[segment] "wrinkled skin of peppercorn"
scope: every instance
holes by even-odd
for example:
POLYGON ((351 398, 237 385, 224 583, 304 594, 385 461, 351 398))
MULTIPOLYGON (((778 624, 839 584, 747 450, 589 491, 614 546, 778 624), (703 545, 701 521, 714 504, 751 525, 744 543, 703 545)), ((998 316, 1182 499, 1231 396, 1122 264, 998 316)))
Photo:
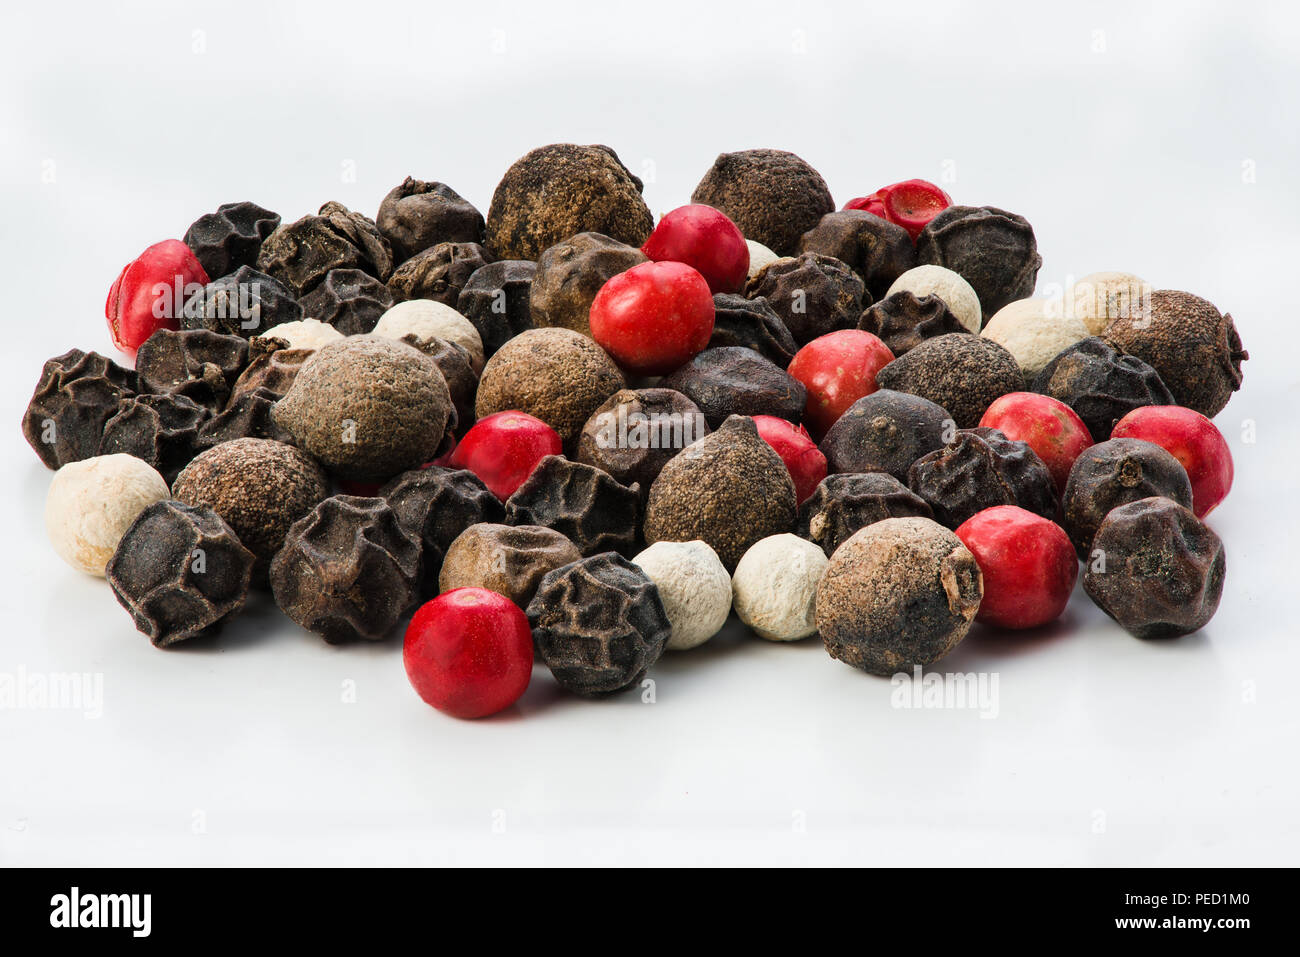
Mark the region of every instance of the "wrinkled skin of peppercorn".
POLYGON ((1015 505, 1053 521, 1058 519, 1056 486, 1047 467, 1027 443, 1009 439, 1002 433, 990 427, 959 431, 953 442, 918 459, 909 469, 908 486, 931 506, 936 522, 954 529, 978 512, 998 505, 1015 505))
POLYGON ((614 550, 628 557, 636 552, 639 525, 640 489, 638 485, 624 486, 601 469, 553 455, 544 457, 525 481, 507 500, 505 508, 506 524, 543 526, 560 532, 574 542, 584 557, 614 550))
POLYGON ((135 394, 138 385, 135 373, 96 353, 74 349, 62 355, 47 360, 23 418, 22 431, 29 444, 49 469, 56 469, 71 462, 80 461, 98 454, 106 423, 118 412, 121 402, 135 394))

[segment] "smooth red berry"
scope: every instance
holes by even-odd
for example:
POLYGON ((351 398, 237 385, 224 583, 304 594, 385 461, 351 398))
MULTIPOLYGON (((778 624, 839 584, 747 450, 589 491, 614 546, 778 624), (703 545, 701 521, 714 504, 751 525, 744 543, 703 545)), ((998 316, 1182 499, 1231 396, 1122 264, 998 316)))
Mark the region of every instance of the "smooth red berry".
POLYGON ((1212 421, 1194 410, 1179 406, 1148 406, 1132 410, 1119 420, 1112 431, 1112 438, 1130 438, 1149 441, 1167 450, 1184 466, 1192 486, 1194 514, 1203 519, 1226 498, 1232 486, 1234 475, 1234 464, 1227 442, 1212 421))
POLYGON ((1056 484, 1058 493, 1063 493, 1072 466, 1079 454, 1095 443, 1086 425, 1070 407, 1052 397, 1029 392, 1015 392, 1001 396, 990 405, 981 418, 979 425, 1000 430, 1010 439, 1027 443, 1046 465, 1056 484))
POLYGON ((106 302, 105 313, 114 346, 131 356, 156 331, 162 328, 176 330, 186 302, 209 282, 209 278, 191 249, 179 240, 169 239, 152 245, 123 269, 111 286, 106 302))
POLYGON ((827 459, 809 435, 805 428, 778 417, 766 415, 756 415, 752 417, 759 434, 777 453, 785 464, 795 487, 797 500, 800 504, 809 497, 828 473, 827 459))
POLYGON ((732 220, 719 210, 705 205, 687 205, 674 210, 663 216, 641 249, 648 258, 656 262, 674 261, 691 266, 703 276, 713 294, 739 292, 747 277, 749 266, 749 250, 742 233, 732 220))
POLYGON ((472 471, 503 502, 529 477, 544 456, 562 454, 562 441, 557 432, 541 420, 524 412, 507 410, 484 417, 467 431, 446 461, 450 467, 472 471))
POLYGON ((641 264, 611 278, 601 288, 593 301, 589 315, 592 337, 624 369, 640 375, 661 375, 672 371, 706 348, 713 331, 715 312, 709 285, 697 270, 680 262, 652 262, 641 264))
POLYGON ((955 530, 957 536, 973 554, 983 576, 984 593, 976 618, 981 622, 1008 629, 1033 628, 1056 620, 1066 607, 1078 573, 1078 560, 1068 537, 1061 527, 1047 519, 1016 506, 995 506, 978 512, 955 530))
POLYGON ((807 397, 804 420, 814 436, 822 437, 848 408, 859 399, 877 390, 876 373, 895 358, 890 349, 875 335, 862 330, 840 330, 814 339, 799 350, 788 367, 788 373, 806 387, 807 397))
POLYGON ((454 717, 470 719, 490 716, 507 708, 520 698, 530 683, 534 654, 529 622, 522 610, 502 595, 481 587, 464 587, 445 592, 416 610, 404 636, 403 660, 410 683, 425 702, 454 717))

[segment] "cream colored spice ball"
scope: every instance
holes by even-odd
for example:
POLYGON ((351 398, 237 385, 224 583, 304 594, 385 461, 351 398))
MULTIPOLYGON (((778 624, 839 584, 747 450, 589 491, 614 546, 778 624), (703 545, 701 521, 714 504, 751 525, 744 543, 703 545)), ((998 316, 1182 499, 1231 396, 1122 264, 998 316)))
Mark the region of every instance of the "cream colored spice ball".
POLYGON ((54 549, 64 561, 77 570, 101 577, 121 538, 145 507, 170 497, 168 486, 160 474, 143 460, 127 454, 98 456, 64 465, 55 474, 47 496, 45 515, 47 532, 54 549))
POLYGON ((815 634, 815 600, 818 583, 829 561, 820 547, 793 534, 783 533, 761 539, 748 549, 740 561, 732 578, 733 606, 739 618, 762 638, 775 641, 793 641, 815 634))
POLYGON ((1011 302, 998 311, 989 321, 980 335, 999 344, 1010 352, 1026 377, 1032 379, 1058 354, 1088 336, 1088 331, 1082 320, 1073 316, 1065 316, 1062 300, 1034 297, 1011 302))
POLYGON ((1114 271, 1104 271, 1091 274, 1075 282, 1071 288, 1072 314, 1082 320, 1090 336, 1100 336, 1112 320, 1136 316, 1150 297, 1154 287, 1134 274, 1114 271))
POLYGON ((908 270, 901 274, 888 289, 887 296, 904 291, 910 292, 918 298, 928 295, 934 295, 943 301, 958 320, 970 332, 979 333, 982 321, 982 312, 978 296, 973 288, 964 278, 954 271, 937 265, 921 265, 908 270))
POLYGON ((672 629, 667 645, 667 650, 686 650, 699 646, 717 633, 724 625, 731 609, 732 595, 731 579, 716 552, 705 542, 697 540, 686 542, 656 542, 631 559, 656 585, 672 629))
POLYGON ((749 255, 748 277, 752 278, 766 266, 780 258, 768 247, 755 241, 746 239, 749 255))
POLYGON ((386 311, 380 318, 374 329, 373 334, 396 339, 412 334, 422 339, 438 338, 459 344, 469 352, 472 366, 476 374, 481 374, 485 361, 484 347, 479 333, 472 323, 454 308, 434 300, 418 299, 398 303, 386 311))
POLYGON ((265 338, 278 338, 287 341, 290 349, 314 350, 345 337, 332 325, 310 318, 302 320, 294 321, 280 324, 267 331, 265 338))

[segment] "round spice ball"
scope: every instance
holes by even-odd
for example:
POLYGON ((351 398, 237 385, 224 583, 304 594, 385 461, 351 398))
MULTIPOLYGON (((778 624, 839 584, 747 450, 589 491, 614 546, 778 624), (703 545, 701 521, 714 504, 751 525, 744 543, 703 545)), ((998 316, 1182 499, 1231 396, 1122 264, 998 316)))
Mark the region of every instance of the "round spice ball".
POLYGON ((752 349, 782 369, 788 367, 799 347, 783 321, 763 297, 748 299, 740 295, 720 293, 713 296, 715 315, 714 326, 707 348, 740 347, 752 349))
POLYGON ((639 249, 599 233, 587 232, 569 237, 545 250, 538 260, 530 294, 530 312, 534 326, 564 328, 590 336, 589 312, 595 296, 609 279, 649 260, 639 249))
POLYGON ((713 433, 702 438, 668 461, 653 484, 646 507, 644 534, 646 542, 703 540, 713 548, 729 571, 734 569, 745 551, 755 542, 767 536, 792 530, 796 519, 796 493, 786 465, 768 443, 760 437, 751 418, 732 415, 713 433))
POLYGON ((387 283, 395 300, 430 300, 453 306, 473 273, 493 260, 485 248, 477 243, 452 243, 444 242, 415 254, 394 270, 387 283))
POLYGON ((932 507, 935 521, 954 529, 978 512, 995 506, 1014 505, 1053 521, 1058 518, 1057 489, 1049 469, 1026 442, 1011 440, 995 429, 983 427, 962 431, 947 445, 918 459, 909 469, 908 486, 932 507))
POLYGON ((1072 466, 1063 496, 1063 524, 1081 560, 1089 560, 1094 537, 1106 515, 1119 506, 1153 496, 1164 496, 1189 509, 1192 505, 1192 492, 1189 478, 1182 464, 1164 448, 1143 440, 1120 438, 1100 442, 1084 450, 1072 466))
POLYGON ((1038 271, 1042 264, 1032 227, 1024 217, 993 207, 950 206, 939 213, 924 227, 916 242, 918 263, 943 266, 961 275, 977 293, 985 320, 1010 302, 1032 296, 1038 271))
POLYGON ((1153 287, 1143 279, 1131 273, 1107 271, 1093 273, 1075 282, 1070 290, 1071 314, 1083 322, 1090 336, 1100 336, 1113 320, 1139 315, 1148 303, 1153 287))
POLYGON ((762 539, 749 548, 739 562, 732 578, 733 606, 740 620, 759 636, 771 641, 792 641, 810 636, 817 631, 815 616, 818 583, 828 564, 828 559, 819 547, 793 534, 783 533, 762 539))
POLYGON ((485 352, 482 340, 475 326, 455 309, 443 303, 425 299, 415 299, 393 305, 379 319, 373 330, 375 335, 400 340, 411 334, 422 340, 440 339, 462 346, 469 354, 474 372, 480 375, 485 363, 485 352))
POLYGON ((494 191, 487 219, 487 244, 498 259, 537 260, 546 249, 569 237, 585 232, 596 232, 639 248, 653 230, 653 218, 641 195, 642 182, 626 168, 611 148, 601 145, 554 144, 532 150, 509 168, 494 191))
POLYGON ((744 293, 747 298, 764 297, 800 346, 832 331, 853 328, 863 309, 865 289, 861 279, 842 261, 816 253, 803 253, 796 257, 780 259, 766 267, 746 283, 744 293))
POLYGON ((700 408, 710 426, 715 428, 731 415, 750 416, 763 413, 798 423, 806 404, 806 389, 799 381, 755 351, 741 347, 708 348, 662 380, 661 386, 683 393, 700 408))
POLYGON ((748 277, 756 275, 765 266, 779 258, 772 250, 762 244, 746 238, 746 243, 749 254, 749 262, 748 277))
POLYGON ((929 504, 892 475, 883 472, 831 474, 821 481, 811 496, 800 505, 798 534, 819 547, 829 558, 839 546, 860 529, 876 522, 895 517, 934 517, 929 504))
POLYGON ((706 543, 698 540, 689 542, 656 542, 631 559, 656 585, 672 630, 666 646, 667 650, 687 650, 699 646, 719 632, 726 622, 732 605, 732 579, 714 550, 706 543))
POLYGON ((480 243, 484 240, 485 222, 481 213, 449 186, 439 182, 424 182, 408 176, 402 183, 392 189, 381 202, 376 219, 376 226, 392 247, 394 261, 399 264, 419 252, 441 243, 480 243))
POLYGON ((1059 354, 1088 336, 1084 323, 1076 317, 1064 316, 1061 302, 1042 298, 1031 298, 1008 303, 991 318, 980 334, 984 337, 1004 347, 1015 359, 1026 379, 1030 382, 1059 354))
POLYGON ((1134 356, 1121 354, 1105 339, 1089 337, 1068 348, 1052 359, 1034 379, 1032 390, 1067 404, 1083 420, 1091 435, 1099 441, 1109 437, 1115 423, 1133 409, 1151 405, 1173 405, 1174 398, 1157 372, 1145 362, 1134 356))
POLYGON ((622 374, 609 356, 589 338, 567 329, 533 329, 525 332, 507 342, 483 368, 477 398, 476 411, 480 419, 499 411, 516 410, 533 415, 555 429, 565 443, 574 442, 590 415, 610 396, 625 385, 622 374))
POLYGON ((210 507, 217 512, 258 560, 253 574, 256 583, 264 582, 267 564, 282 545, 289 528, 331 493, 328 477, 318 463, 295 447, 271 440, 248 438, 222 443, 200 454, 180 473, 171 492, 174 498, 189 505, 210 507))
POLYGON ((697 405, 680 392, 665 387, 635 390, 623 389, 610 396, 588 419, 578 439, 575 455, 577 461, 601 469, 625 486, 639 485, 642 497, 648 496, 650 487, 666 463, 682 449, 709 432, 707 421, 697 405))
POLYGON ((720 154, 692 194, 691 203, 711 206, 725 213, 746 237, 764 245, 778 256, 791 256, 796 253, 800 237, 817 225, 822 216, 834 210, 834 203, 824 180, 809 164, 793 153, 770 149, 754 149, 720 154))
POLYGON ((287 349, 300 350, 314 350, 330 343, 344 339, 344 334, 330 324, 311 318, 282 323, 275 326, 264 338, 284 340, 287 349))
POLYGON ((273 415, 276 423, 293 435, 296 443, 340 478, 366 481, 383 480, 434 459, 441 444, 453 408, 446 380, 432 359, 412 346, 377 335, 351 336, 316 350, 304 364, 284 398, 276 405, 273 415))
POLYGON ((210 278, 224 277, 255 262, 263 242, 280 224, 281 216, 250 202, 221 204, 216 212, 203 215, 188 228, 183 238, 210 278))
POLYGON ((866 309, 858 320, 857 328, 871 333, 879 337, 897 358, 925 340, 948 334, 969 332, 943 300, 934 294, 919 297, 911 292, 901 291, 890 295, 866 309))
POLYGON ((1151 293, 1146 309, 1139 314, 1115 320, 1106 328, 1105 335, 1117 348, 1144 361, 1154 368, 1179 404, 1212 418, 1219 413, 1242 383, 1241 363, 1248 358, 1230 314, 1222 314, 1209 302, 1189 293, 1170 290, 1159 290, 1151 293))
POLYGON ((672 630, 656 586, 641 569, 615 553, 603 553, 562 566, 546 574, 526 610, 539 654, 563 689, 583 696, 601 696, 636 685, 662 653, 672 630))
POLYGON ((870 673, 886 676, 931 664, 950 652, 966 635, 983 596, 982 574, 974 557, 953 532, 926 518, 890 518, 859 530, 836 551, 822 577, 816 596, 816 625, 831 656, 870 673))
POLYGON ((479 267, 460 291, 455 310, 467 318, 479 333, 485 355, 490 356, 512 337, 535 326, 531 314, 530 297, 538 264, 525 260, 502 260, 479 267))
POLYGON ((445 553, 455 539, 468 528, 478 523, 501 521, 503 514, 501 503, 479 478, 470 471, 431 466, 402 473, 379 489, 378 496, 388 502, 405 528, 420 538, 423 548, 423 575, 426 582, 436 583, 445 553))
POLYGON ((566 536, 552 529, 534 525, 511 526, 492 523, 482 523, 468 526, 448 547, 438 578, 439 591, 443 592, 462 587, 482 587, 503 595, 522 608, 526 608, 532 599, 543 576, 555 569, 581 559, 580 551, 566 536))
POLYGON ((1011 353, 993 341, 969 334, 949 334, 924 341, 877 372, 876 381, 880 388, 912 393, 926 398, 947 409, 960 429, 976 427, 984 412, 993 401, 1005 394, 1023 390, 1024 383, 1020 368, 1011 353))
POLYGON ((45 510, 46 529, 55 552, 72 567, 85 573, 101 577, 123 534, 147 506, 170 497, 167 484, 159 473, 139 458, 123 453, 93 457, 64 465, 55 474, 47 495, 45 510))
POLYGON ((862 210, 843 210, 825 214, 815 227, 800 237, 799 249, 803 252, 811 252, 833 257, 849 265, 863 281, 871 298, 882 298, 898 278, 915 265, 915 247, 906 230, 884 218, 862 210))
POLYGON ((1173 638, 1191 633, 1205 626, 1217 611, 1227 568, 1222 540, 1185 506, 1163 497, 1149 497, 1115 508, 1105 517, 1093 541, 1093 550, 1105 559, 1089 562, 1084 574, 1084 588, 1101 609, 1134 636, 1145 639, 1173 638))
POLYGON ((921 265, 908 270, 898 277, 888 288, 886 295, 891 296, 904 292, 909 292, 918 297, 935 296, 945 303, 968 332, 979 333, 983 320, 979 297, 972 286, 962 276, 950 269, 935 265, 921 265))
POLYGON ((883 472, 905 482, 910 465, 922 456, 941 447, 956 433, 957 427, 949 413, 942 407, 922 397, 883 388, 854 402, 828 431, 819 447, 827 459, 829 471, 835 473, 883 472))

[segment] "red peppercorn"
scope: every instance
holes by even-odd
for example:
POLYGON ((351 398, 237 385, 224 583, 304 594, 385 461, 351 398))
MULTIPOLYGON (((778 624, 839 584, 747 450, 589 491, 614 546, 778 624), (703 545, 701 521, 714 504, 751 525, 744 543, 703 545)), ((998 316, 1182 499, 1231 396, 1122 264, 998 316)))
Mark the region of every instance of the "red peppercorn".
POLYGON ((822 437, 848 408, 860 398, 877 391, 876 373, 895 358, 892 352, 877 336, 863 330, 840 330, 819 337, 806 344, 796 354, 788 369, 789 374, 804 385, 808 393, 804 419, 814 436, 822 437))
POLYGON ((893 184, 882 188, 869 196, 856 198, 845 204, 844 209, 860 209, 874 214, 904 228, 914 241, 933 217, 951 205, 952 201, 948 194, 936 185, 924 180, 914 179, 893 184))
POLYGON ((532 634, 524 612, 504 596, 481 587, 467 587, 450 590, 418 608, 405 633, 403 659, 408 678, 422 699, 439 710, 458 718, 478 718, 495 714, 509 707, 522 696, 530 681, 534 657, 532 634))
POLYGON ((105 313, 114 345, 123 352, 133 356, 138 348, 158 329, 178 330, 184 304, 210 280, 197 258, 187 245, 179 240, 169 239, 152 245, 124 268, 111 286, 106 302, 105 313))
POLYGON ((978 426, 998 429, 1009 439, 1025 442, 1046 465, 1053 478, 1059 494, 1063 493, 1071 468, 1081 452, 1095 443, 1085 423, 1068 405, 1052 397, 1035 393, 1015 392, 998 397, 984 412, 978 426))
POLYGON ((1066 531, 1051 521, 1017 506, 1005 505, 982 510, 960 525, 954 532, 975 557, 983 576, 984 592, 976 619, 994 626, 1011 629, 1033 628, 1055 620, 1065 609, 1078 573, 1078 560, 1066 531))
POLYGON ((753 415, 753 420, 760 436, 775 450, 787 467, 795 487, 797 503, 801 503, 811 496, 828 472, 827 460, 804 427, 774 416, 766 415, 753 415))
POLYGON ((697 270, 705 279, 712 294, 737 293, 745 282, 749 267, 749 251, 743 235, 730 218, 715 208, 704 205, 687 205, 671 211, 663 217, 641 249, 642 253, 655 262, 673 261, 685 264, 697 270))
POLYGON ((470 470, 502 501, 506 500, 531 474, 544 456, 562 454, 562 441, 557 432, 540 419, 521 411, 507 410, 489 415, 479 420, 462 438, 447 460, 449 467, 470 470))
POLYGON ((624 369, 640 375, 663 375, 675 370, 707 347, 712 334, 715 316, 712 294, 706 281, 694 268, 679 262, 651 262, 636 266, 609 279, 601 288, 593 301, 589 315, 592 337, 624 369))

